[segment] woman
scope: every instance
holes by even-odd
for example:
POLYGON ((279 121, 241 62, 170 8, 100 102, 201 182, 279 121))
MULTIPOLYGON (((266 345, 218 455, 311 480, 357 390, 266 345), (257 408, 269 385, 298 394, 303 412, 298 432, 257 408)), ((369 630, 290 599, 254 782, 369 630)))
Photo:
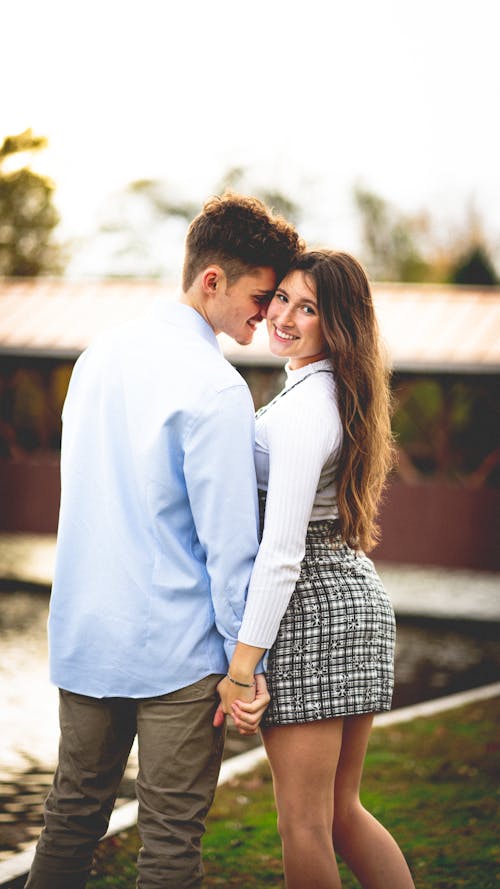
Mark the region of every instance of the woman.
POLYGON ((256 467, 264 518, 261 546, 255 564, 239 641, 226 678, 219 687, 225 709, 244 732, 253 710, 245 701, 253 696, 254 668, 266 649, 270 649, 266 676, 272 700, 262 722, 263 737, 272 770, 287 889, 334 889, 341 886, 335 852, 343 858, 365 889, 409 889, 414 885, 403 855, 391 835, 360 805, 359 785, 374 712, 390 709, 393 683, 394 614, 371 561, 363 553, 377 541, 376 508, 392 458, 387 374, 379 348, 377 326, 368 282, 359 262, 345 254, 323 250, 305 253, 279 286, 266 314, 271 352, 288 358, 286 388, 256 416, 256 467))

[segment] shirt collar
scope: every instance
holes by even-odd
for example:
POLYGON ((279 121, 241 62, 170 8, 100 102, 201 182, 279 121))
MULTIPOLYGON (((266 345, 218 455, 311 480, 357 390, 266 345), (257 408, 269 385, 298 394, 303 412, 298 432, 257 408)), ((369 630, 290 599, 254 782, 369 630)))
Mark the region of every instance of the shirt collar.
POLYGON ((219 342, 212 328, 197 310, 183 303, 160 297, 153 305, 152 310, 154 317, 161 321, 165 321, 184 330, 194 333, 201 337, 212 345, 219 351, 221 351, 219 342))
POLYGON ((323 370, 333 372, 333 368, 329 359, 325 358, 308 364, 296 369, 291 369, 288 362, 285 366, 285 369, 287 376, 285 388, 288 388, 310 375, 318 371, 323 370))

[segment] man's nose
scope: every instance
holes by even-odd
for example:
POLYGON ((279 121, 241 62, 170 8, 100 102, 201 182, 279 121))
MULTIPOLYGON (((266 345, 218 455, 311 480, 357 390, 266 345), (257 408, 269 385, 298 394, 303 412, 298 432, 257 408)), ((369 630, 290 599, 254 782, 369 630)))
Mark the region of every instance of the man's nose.
POLYGON ((259 314, 261 320, 267 317, 268 311, 271 301, 271 297, 265 298, 260 301, 259 306, 259 314))
POLYGON ((273 300, 272 296, 265 296, 260 305, 260 313, 263 318, 267 318, 267 314, 269 310, 269 306, 270 306, 273 300))

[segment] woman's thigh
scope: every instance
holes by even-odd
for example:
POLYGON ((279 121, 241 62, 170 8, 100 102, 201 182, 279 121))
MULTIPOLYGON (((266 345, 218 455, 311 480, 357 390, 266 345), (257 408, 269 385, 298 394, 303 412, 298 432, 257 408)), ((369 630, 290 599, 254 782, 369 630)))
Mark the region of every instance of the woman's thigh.
POLYGON ((338 806, 341 802, 346 804, 358 799, 365 758, 374 717, 373 712, 362 715, 348 717, 344 719, 342 743, 335 779, 335 799, 338 806))
POLYGON ((281 822, 284 817, 288 821, 308 821, 323 822, 331 828, 333 817, 334 791, 335 777, 341 749, 343 720, 339 718, 321 720, 309 723, 268 728, 262 732, 265 746, 272 770, 276 801, 281 822))

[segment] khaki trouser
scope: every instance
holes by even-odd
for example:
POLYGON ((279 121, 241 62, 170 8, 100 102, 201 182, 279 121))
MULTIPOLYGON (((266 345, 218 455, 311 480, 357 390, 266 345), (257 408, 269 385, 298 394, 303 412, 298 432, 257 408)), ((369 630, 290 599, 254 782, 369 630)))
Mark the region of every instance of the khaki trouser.
POLYGON ((138 860, 138 888, 147 889, 194 889, 202 884, 201 843, 205 818, 214 796, 222 756, 223 730, 213 728, 212 721, 217 702, 216 686, 221 676, 211 675, 188 687, 162 696, 138 700, 122 698, 97 699, 64 691, 60 691, 60 715, 61 735, 58 766, 51 790, 45 804, 45 827, 40 837, 25 889, 84 889, 90 872, 94 848, 105 832, 134 737, 138 734, 139 766, 136 789, 139 804, 138 827, 142 842, 138 860))

